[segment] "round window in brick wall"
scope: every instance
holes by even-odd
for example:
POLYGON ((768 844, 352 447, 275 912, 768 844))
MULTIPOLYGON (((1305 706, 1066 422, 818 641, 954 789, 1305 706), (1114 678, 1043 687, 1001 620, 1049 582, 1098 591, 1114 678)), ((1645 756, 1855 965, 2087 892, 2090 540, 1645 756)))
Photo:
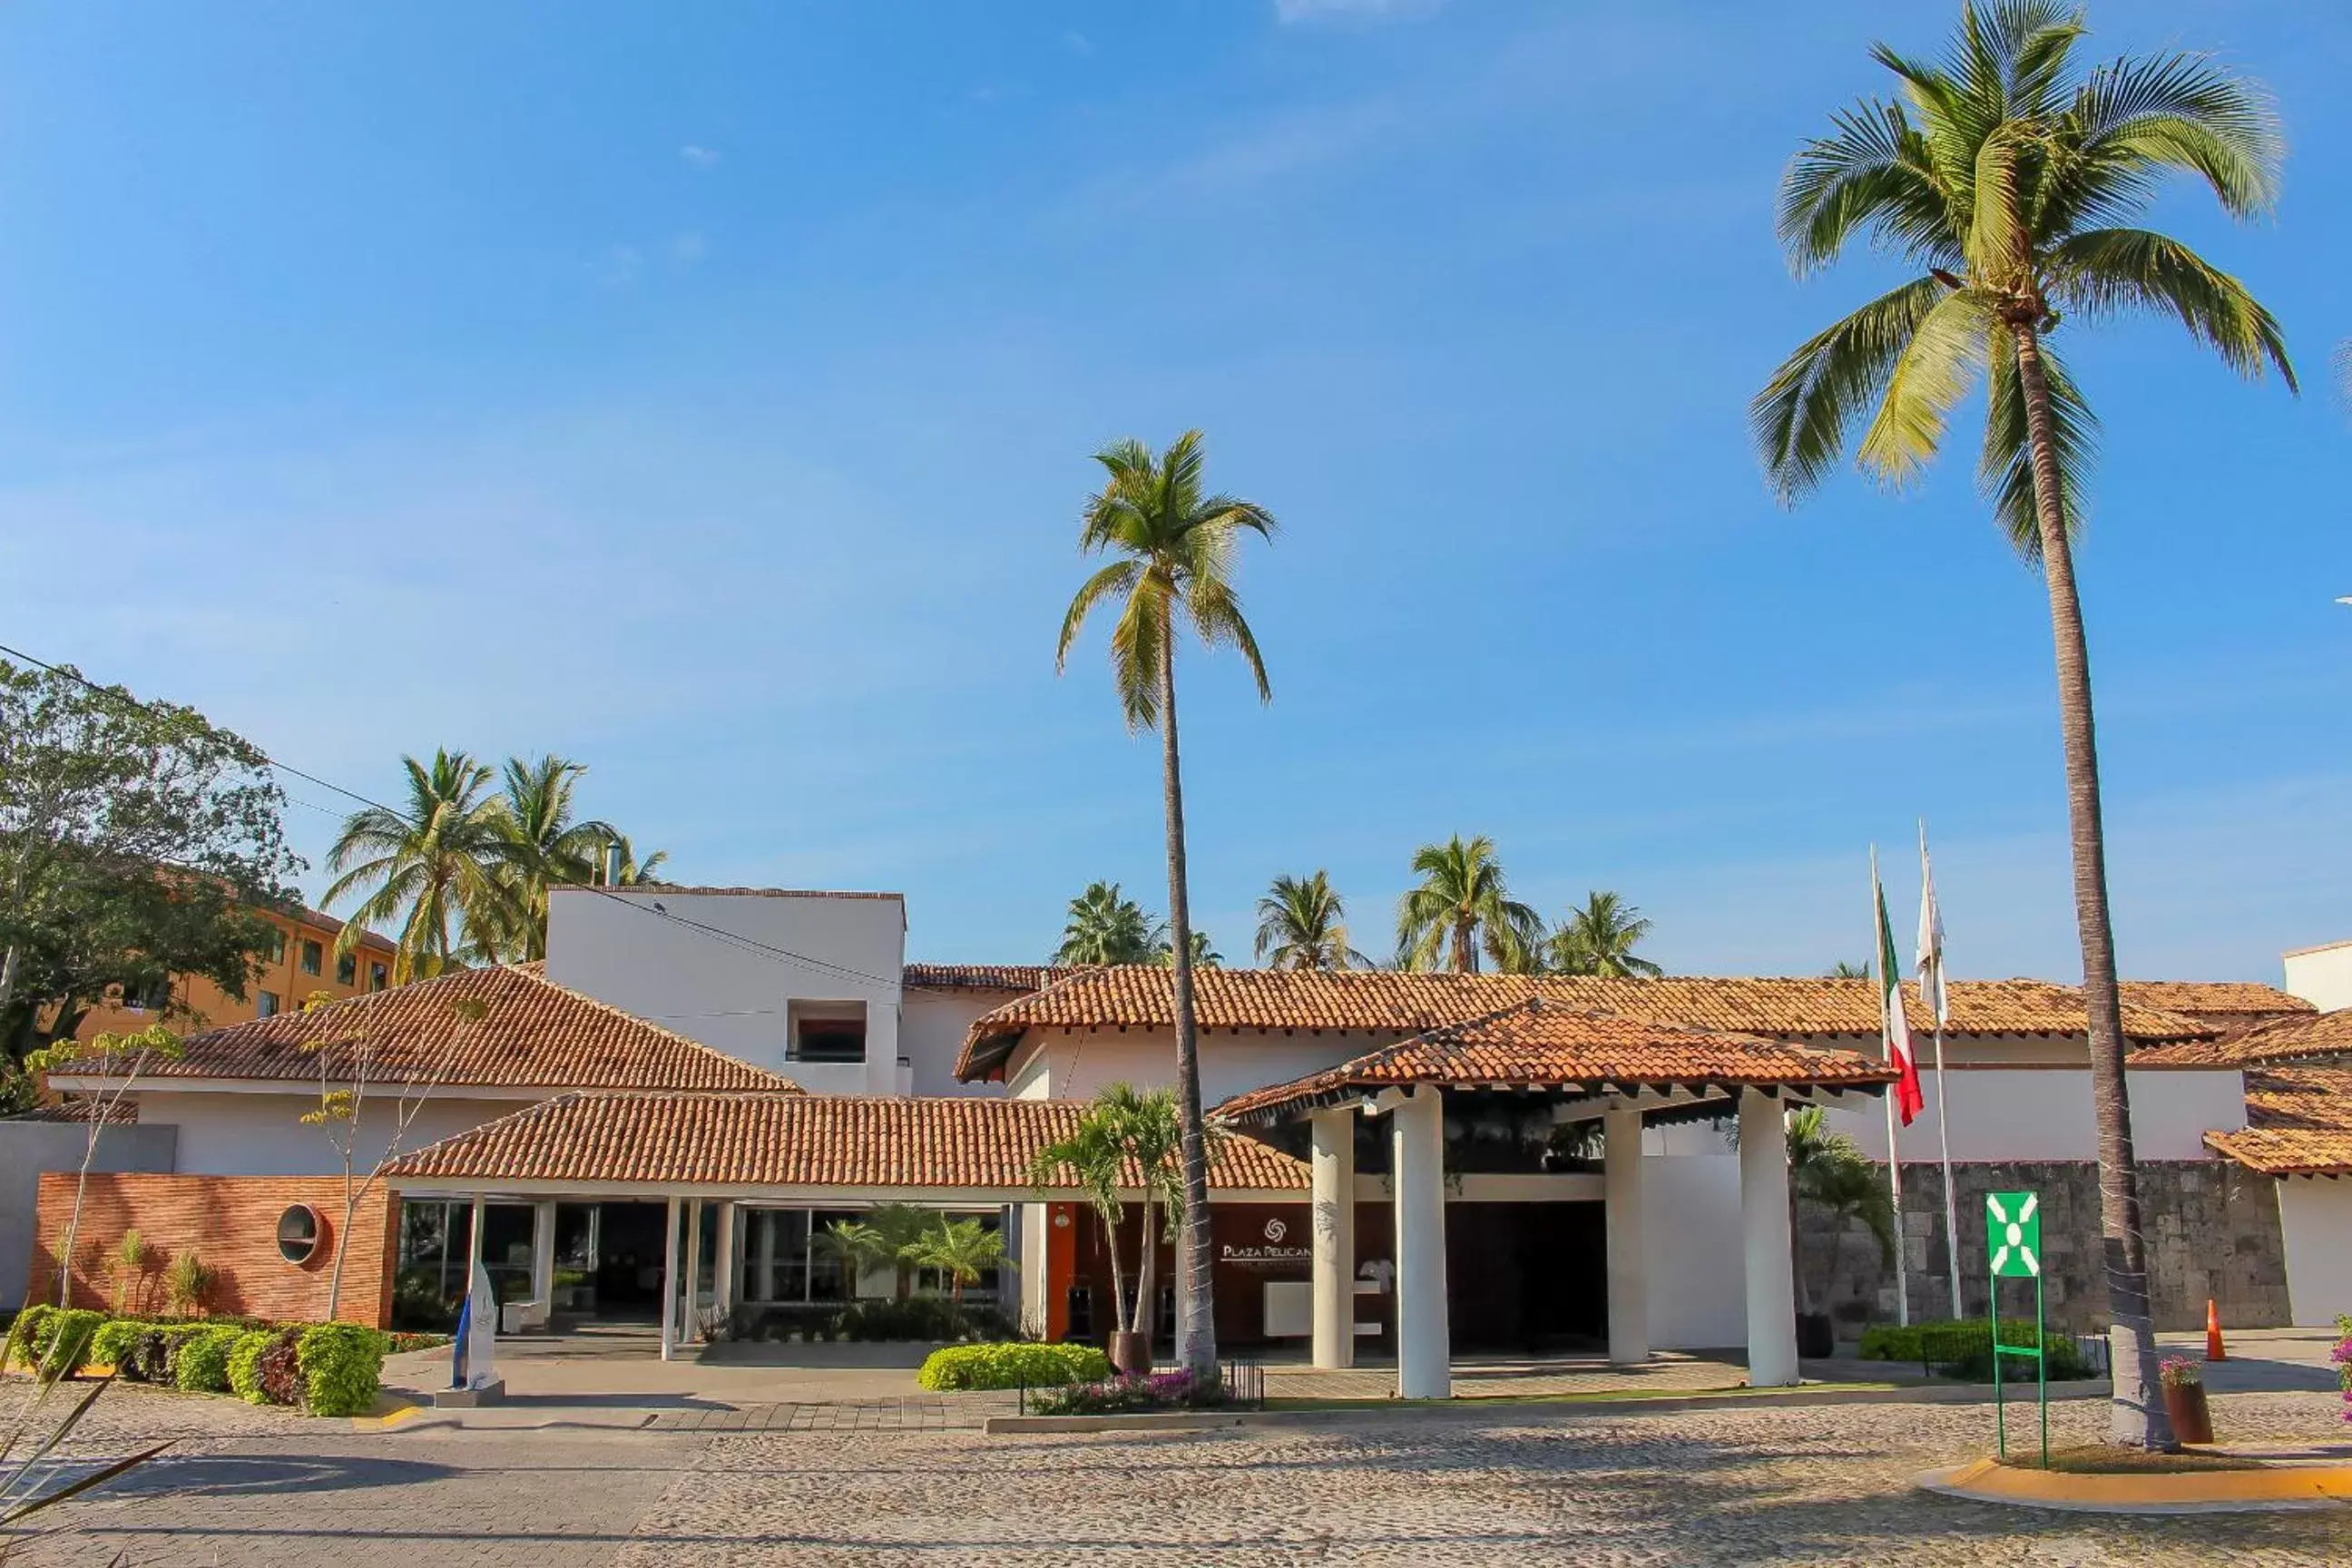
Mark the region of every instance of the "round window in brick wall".
POLYGON ((318 1249, 323 1228, 319 1214, 310 1205, 298 1204, 286 1208, 278 1217, 276 1233, 278 1248, 285 1261, 298 1265, 310 1261, 318 1249))

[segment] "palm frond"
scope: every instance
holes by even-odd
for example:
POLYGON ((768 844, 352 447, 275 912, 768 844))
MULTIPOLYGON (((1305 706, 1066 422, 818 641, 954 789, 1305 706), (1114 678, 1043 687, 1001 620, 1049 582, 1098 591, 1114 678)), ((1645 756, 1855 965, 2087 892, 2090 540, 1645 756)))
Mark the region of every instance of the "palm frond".
POLYGON ((2261 84, 2224 68, 2206 54, 2178 52, 2108 62, 2092 72, 2069 110, 2070 128, 2093 168, 2117 164, 2158 167, 2193 174, 2206 182, 2226 211, 2241 218, 2266 214, 2276 203, 2285 146, 2275 104, 2261 84))
POLYGON ((1986 331, 1992 321, 1980 298, 1971 289, 1942 297, 1920 320, 1889 376, 1877 410, 1857 449, 1857 462, 1889 486, 1900 487, 1913 480, 1939 452, 1951 408, 1972 389, 1985 363, 1986 331))
MULTIPOLYGON (((1990 366, 1986 437, 1979 465, 1979 483, 1993 502, 1997 521, 2023 560, 2039 563, 2042 543, 2025 403, 2014 340, 2007 329, 1996 328, 1988 337, 1990 366)), ((2060 508, 2067 538, 2077 538, 2083 525, 2083 503, 2095 451, 2097 422, 2051 343, 2044 340, 2039 347, 2050 394, 2054 450, 2061 481, 2060 508)))
POLYGON ((1800 346, 1750 404, 1749 419, 1771 485, 1784 505, 1817 486, 1842 455, 1852 426, 1883 391, 1919 324, 1948 292, 1935 278, 1921 278, 1879 297, 1800 346))
POLYGON ((2242 375, 2258 379, 2267 368, 2275 368, 2292 390, 2298 386, 2277 321, 2236 279, 2213 268, 2188 247, 2163 235, 2134 227, 2086 230, 2065 238, 2051 250, 2049 260, 2052 296, 2090 315, 2137 310, 2173 316, 2242 375))

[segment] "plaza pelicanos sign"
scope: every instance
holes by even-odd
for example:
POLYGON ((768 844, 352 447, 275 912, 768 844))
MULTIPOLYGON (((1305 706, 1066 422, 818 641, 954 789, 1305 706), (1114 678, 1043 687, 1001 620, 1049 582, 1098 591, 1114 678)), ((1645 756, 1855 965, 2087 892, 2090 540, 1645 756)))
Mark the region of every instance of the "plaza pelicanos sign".
POLYGON ((1261 1232, 1262 1241, 1238 1246, 1231 1242, 1222 1244, 1219 1250, 1219 1262, 1243 1268, 1286 1267, 1309 1263, 1312 1257, 1307 1247, 1287 1244, 1289 1224, 1278 1215, 1265 1219, 1261 1232))

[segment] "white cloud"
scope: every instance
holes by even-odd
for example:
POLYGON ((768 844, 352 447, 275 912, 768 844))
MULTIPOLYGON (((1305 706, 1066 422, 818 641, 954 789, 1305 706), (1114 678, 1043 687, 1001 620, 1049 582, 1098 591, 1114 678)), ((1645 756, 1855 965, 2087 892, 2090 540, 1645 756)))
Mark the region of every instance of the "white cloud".
POLYGON ((1338 20, 1371 21, 1399 20, 1430 15, 1438 9, 1444 0, 1275 0, 1277 20, 1286 25, 1338 20))
POLYGON ((715 150, 690 143, 679 147, 679 156, 688 164, 698 169, 709 169, 720 162, 721 154, 715 150))

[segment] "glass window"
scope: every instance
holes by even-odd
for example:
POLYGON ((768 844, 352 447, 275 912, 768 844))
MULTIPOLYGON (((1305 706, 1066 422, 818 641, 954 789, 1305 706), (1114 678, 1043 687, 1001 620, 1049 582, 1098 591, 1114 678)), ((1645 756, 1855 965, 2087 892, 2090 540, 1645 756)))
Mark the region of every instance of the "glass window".
POLYGON ((822 1301, 847 1300, 854 1293, 841 1258, 818 1241, 827 1227, 835 1224, 863 1223, 865 1216, 864 1211, 817 1211, 806 1215, 812 1240, 810 1261, 808 1300, 822 1301))
POLYGON ((257 1017, 267 1018, 276 1016, 280 1011, 280 998, 277 993, 266 989, 257 992, 257 1017))
POLYGON ((797 1021, 789 1058, 793 1060, 813 1063, 863 1063, 866 1058, 866 1023, 860 1018, 802 1018, 797 1021))
POLYGON ((803 1210, 755 1209, 745 1213, 745 1236, 738 1257, 741 1267, 740 1299, 753 1302, 798 1302, 808 1299, 810 1275, 808 1212, 803 1210))
POLYGON ((372 962, 369 966, 369 990, 373 991, 382 991, 386 988, 388 982, 388 972, 386 964, 380 962, 372 962))
POLYGON ((338 984, 352 986, 357 984, 358 962, 354 954, 338 954, 336 974, 338 984))
POLYGON ((300 966, 303 973, 314 976, 320 975, 322 971, 323 950, 320 942, 314 940, 303 940, 300 949, 301 958, 300 966))
POLYGON ((272 928, 268 963, 273 965, 284 963, 286 957, 286 934, 282 929, 272 928))

